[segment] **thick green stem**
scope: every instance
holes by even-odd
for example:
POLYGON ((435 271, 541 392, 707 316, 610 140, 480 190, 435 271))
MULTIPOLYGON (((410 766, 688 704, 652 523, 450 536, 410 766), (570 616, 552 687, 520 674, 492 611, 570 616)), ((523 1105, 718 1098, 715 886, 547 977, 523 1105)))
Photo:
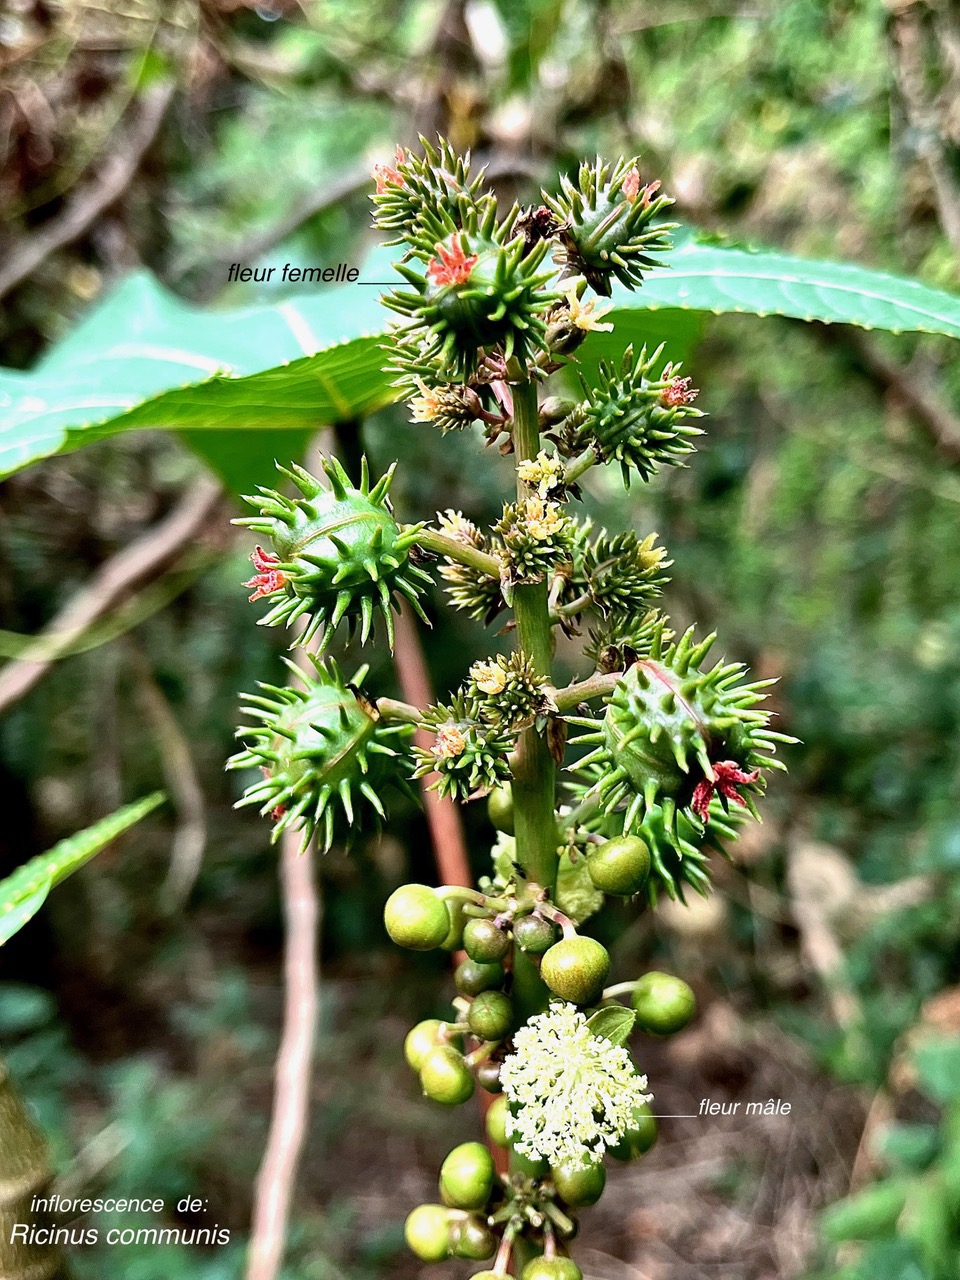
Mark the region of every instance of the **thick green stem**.
MULTIPOLYGON (((512 787, 517 860, 527 877, 554 892, 557 874, 559 837, 556 819, 556 767, 544 736, 532 728, 521 734, 514 757, 512 787)), ((516 586, 513 597, 517 645, 533 663, 537 672, 551 679, 552 663, 552 633, 549 612, 547 583, 516 586)), ((514 386, 514 418, 513 439, 517 463, 535 458, 539 448, 538 401, 535 383, 527 382, 514 386)), ((513 959, 514 1001, 518 1017, 523 1021, 545 1008, 550 995, 531 957, 515 946, 513 959)), ((518 478, 518 497, 521 502, 535 491, 518 478)))

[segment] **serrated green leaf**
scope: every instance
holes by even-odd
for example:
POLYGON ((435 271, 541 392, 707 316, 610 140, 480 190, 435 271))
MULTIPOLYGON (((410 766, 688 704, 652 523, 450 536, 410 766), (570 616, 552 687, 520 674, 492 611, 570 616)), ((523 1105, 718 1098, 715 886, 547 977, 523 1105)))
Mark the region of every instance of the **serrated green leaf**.
POLYGON ((603 1038, 618 1046, 626 1046, 636 1020, 636 1012, 619 1005, 612 1005, 598 1010, 587 1019, 587 1027, 596 1038, 603 1038))
MULTIPOLYGON (((226 473, 231 451, 244 445, 241 435, 228 447, 211 443, 218 431, 310 431, 323 424, 365 416, 395 399, 380 348, 386 320, 376 284, 333 287, 271 304, 226 310, 196 308, 180 301, 144 272, 129 277, 30 373, 0 372, 0 477, 38 460, 130 428, 168 428, 197 434, 198 446, 226 473)), ((681 358, 697 333, 691 316, 737 312, 960 337, 960 298, 922 284, 854 265, 811 261, 776 252, 759 252, 687 241, 671 255, 671 268, 652 272, 638 292, 614 289, 613 334, 593 333, 581 352, 588 376, 600 355, 614 355, 628 343, 671 341, 670 358, 681 358)), ((368 281, 392 280, 389 253, 381 248, 367 258, 361 278, 368 281)))
POLYGON ((163 792, 155 792, 118 810, 90 827, 59 842, 48 851, 32 859, 0 883, 0 946, 4 943, 36 914, 45 901, 50 890, 88 861, 125 831, 137 823, 161 804, 165 797, 163 792))

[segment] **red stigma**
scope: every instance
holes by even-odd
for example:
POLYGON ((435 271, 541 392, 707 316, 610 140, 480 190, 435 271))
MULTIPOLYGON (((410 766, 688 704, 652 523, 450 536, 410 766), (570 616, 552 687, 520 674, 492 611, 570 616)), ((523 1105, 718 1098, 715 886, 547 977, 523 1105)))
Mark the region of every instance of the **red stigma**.
POLYGON ((701 821, 708 822, 709 806, 715 792, 745 808, 747 803, 743 796, 736 790, 736 786, 750 784, 758 780, 760 773, 759 769, 748 772, 743 770, 733 761, 721 761, 713 765, 714 779, 704 778, 697 784, 692 799, 691 806, 701 821))
POLYGON ((427 268, 427 273, 437 285, 456 285, 464 283, 469 277, 478 259, 477 255, 465 255, 460 242, 460 236, 458 232, 451 239, 451 246, 448 250, 443 244, 436 245, 437 257, 431 258, 427 268))
POLYGON ((635 165, 627 174, 624 179, 622 185, 622 192, 626 199, 632 203, 637 197, 641 188, 641 181, 639 171, 635 165))
POLYGON ((675 377, 668 384, 661 393, 660 398, 661 405, 668 408, 678 408, 691 404, 697 397, 700 391, 692 386, 692 379, 688 377, 675 377))
POLYGON ((255 588, 248 601, 252 602, 273 594, 283 588, 289 579, 274 566, 281 564, 280 557, 257 546, 251 554, 250 558, 257 572, 254 577, 241 585, 255 588))

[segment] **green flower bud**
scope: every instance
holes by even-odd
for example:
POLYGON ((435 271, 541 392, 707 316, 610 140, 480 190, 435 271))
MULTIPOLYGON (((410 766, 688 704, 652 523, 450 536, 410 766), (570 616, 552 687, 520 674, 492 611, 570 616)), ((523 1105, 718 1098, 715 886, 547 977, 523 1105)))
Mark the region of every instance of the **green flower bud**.
POLYGON ((510 783, 505 783, 490 792, 487 804, 488 815, 493 826, 498 830, 508 835, 514 835, 513 797, 510 783))
POLYGON ((463 944, 464 929, 468 919, 464 912, 465 903, 460 899, 445 899, 450 925, 448 933, 441 945, 442 949, 449 952, 460 950, 463 944))
POLYGON ((441 1167, 439 1183, 441 1197, 445 1203, 459 1209, 478 1210, 485 1206, 493 1189, 495 1170, 493 1160, 488 1150, 481 1143, 473 1141, 461 1144, 449 1153, 441 1167))
POLYGON ((481 993, 473 1000, 468 1015, 469 1028, 481 1039, 487 1041, 499 1041, 507 1035, 513 1026, 513 1008, 510 999, 500 991, 486 991, 481 993))
POLYGON ((637 1024, 643 1029, 658 1035, 668 1035, 679 1031, 689 1023, 696 1011, 696 1001, 693 991, 687 983, 677 977, 663 972, 651 971, 642 976, 633 991, 631 999, 637 1015, 637 1024))
POLYGON ((468 958, 458 966, 454 974, 454 983, 460 995, 475 996, 484 991, 501 986, 504 979, 503 965, 496 963, 482 964, 468 958))
POLYGON ((537 1182, 546 1177, 549 1171, 548 1161, 540 1157, 532 1157, 521 1153, 515 1149, 511 1149, 510 1164, 511 1173, 520 1174, 537 1182))
POLYGON ((490 963, 502 960, 509 950, 510 942, 507 933, 489 919, 471 919, 465 925, 463 933, 463 945, 469 958, 479 963, 490 963))
POLYGON ((506 1128, 508 1116, 508 1106, 507 1099, 501 1094, 494 1099, 487 1112, 485 1125, 487 1136, 492 1143, 501 1148, 507 1148, 509 1144, 506 1128))
POLYGON ((534 1259, 525 1266, 522 1275, 522 1280, 583 1280, 583 1273, 572 1259, 564 1257, 557 1257, 550 1259, 541 1257, 534 1259))
POLYGON ((440 1205, 425 1204, 417 1207, 407 1216, 404 1232, 407 1245, 418 1258, 426 1262, 439 1262, 448 1257, 451 1250, 450 1215, 447 1209, 440 1205))
POLYGON ((656 1141, 658 1126, 649 1103, 643 1103, 634 1108, 632 1121, 618 1144, 610 1148, 610 1154, 618 1160, 625 1161, 637 1158, 649 1151, 656 1141))
POLYGON ((419 884, 408 884, 400 887, 389 897, 384 910, 384 919, 387 931, 393 941, 399 945, 416 951, 427 951, 441 946, 450 931, 451 923, 446 904, 430 886, 419 884))
POLYGON ((572 1208, 579 1208, 594 1205, 600 1198, 605 1187, 606 1177, 604 1166, 601 1161, 593 1160, 579 1165, 567 1162, 551 1168, 551 1175, 556 1191, 565 1203, 572 1208))
POLYGON ((431 1050, 424 1060, 420 1072, 420 1079, 424 1094, 433 1100, 446 1105, 455 1106, 467 1101, 474 1093, 474 1080, 462 1054, 449 1045, 442 1045, 431 1050))
POLYGON ((523 951, 533 954, 542 954, 555 944, 557 937, 557 926, 550 921, 535 915, 529 915, 517 920, 514 925, 514 938, 523 951))
POLYGON ((477 1065, 475 1072, 476 1082, 486 1091, 493 1094, 499 1094, 502 1090, 502 1085, 500 1079, 500 1063, 489 1059, 477 1065))
POLYGON ((415 1071, 419 1072, 425 1059, 429 1052, 441 1043, 440 1033, 444 1025, 439 1019, 427 1019, 415 1025, 406 1036, 404 1043, 404 1054, 407 1062, 415 1071))
POLYGON ((587 861, 588 874, 595 887, 608 894, 627 897, 639 892, 644 888, 649 874, 651 861, 649 847, 637 836, 623 836, 605 842, 589 854, 587 861))
POLYGON ((484 1260, 490 1258, 495 1252, 497 1241, 493 1233, 481 1218, 472 1215, 459 1221, 454 1220, 451 1227, 451 1235, 452 1251, 456 1257, 474 1260, 484 1260))
POLYGON ((594 939, 582 935, 563 939, 548 950, 541 963, 541 977, 554 994, 574 1004, 587 1005, 594 1003, 599 999, 610 971, 610 958, 606 949, 594 939))

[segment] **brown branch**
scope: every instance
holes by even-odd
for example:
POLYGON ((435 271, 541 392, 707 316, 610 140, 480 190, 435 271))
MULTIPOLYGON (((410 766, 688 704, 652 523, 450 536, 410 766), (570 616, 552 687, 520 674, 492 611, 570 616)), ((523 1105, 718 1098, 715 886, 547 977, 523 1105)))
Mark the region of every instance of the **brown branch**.
POLYGON ((189 745, 170 704, 158 684, 143 648, 132 640, 128 644, 146 719, 154 733, 167 791, 171 797, 177 818, 177 825, 173 836, 169 869, 159 895, 164 910, 173 911, 181 907, 189 897, 200 871, 207 838, 206 811, 203 792, 189 745))
POLYGON ((31 234, 8 254, 6 262, 0 269, 0 299, 24 282, 50 255, 79 239, 124 192, 132 181, 148 149, 156 138, 175 89, 172 82, 145 92, 137 115, 94 179, 78 189, 62 211, 31 234))
MULTIPOLYGON (((466 843, 457 807, 449 797, 440 797, 436 791, 429 789, 430 776, 421 780, 422 796, 441 883, 472 887, 466 843)), ((396 642, 394 659, 402 692, 405 699, 416 706, 426 707, 434 701, 434 693, 419 637, 410 611, 405 607, 395 620, 396 642)), ((429 751, 433 738, 420 729, 415 736, 419 746, 429 751)))
POLYGON ((928 75, 924 52, 924 20, 917 6, 898 7, 891 19, 891 39, 894 71, 908 124, 917 138, 916 152, 926 165, 932 183, 940 224, 955 253, 960 255, 960 187, 954 177, 943 132, 943 124, 936 104, 929 99, 927 88, 928 75))
POLYGON ((0 713, 6 710, 36 685, 60 655, 70 648, 85 632, 117 606, 131 591, 158 577, 199 534, 216 508, 221 494, 220 484, 207 477, 201 477, 176 508, 157 526, 118 553, 98 569, 92 580, 73 597, 38 637, 38 656, 30 657, 30 651, 7 664, 0 673, 0 713))
MULTIPOLYGON (((320 904, 314 877, 312 848, 301 851, 301 834, 288 828, 281 838, 280 879, 285 922, 283 1031, 275 1071, 274 1097, 268 1139, 256 1182, 246 1280, 276 1280, 282 1266, 288 1222, 300 1159, 309 1123, 310 1087, 318 1003, 317 943, 320 918, 320 904)), ((306 674, 313 674, 305 648, 295 649, 295 661, 306 674)))
POLYGON ((868 335, 852 327, 814 326, 820 337, 831 346, 839 343, 853 356, 856 367, 876 385, 896 398, 929 436, 945 458, 954 463, 960 463, 960 419, 941 398, 932 385, 885 355, 868 335))

